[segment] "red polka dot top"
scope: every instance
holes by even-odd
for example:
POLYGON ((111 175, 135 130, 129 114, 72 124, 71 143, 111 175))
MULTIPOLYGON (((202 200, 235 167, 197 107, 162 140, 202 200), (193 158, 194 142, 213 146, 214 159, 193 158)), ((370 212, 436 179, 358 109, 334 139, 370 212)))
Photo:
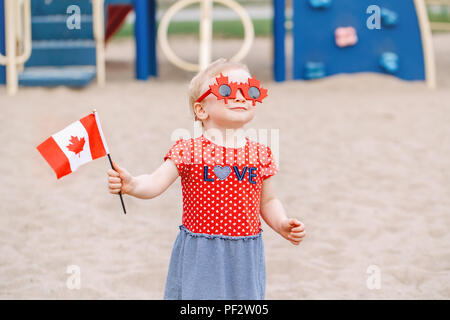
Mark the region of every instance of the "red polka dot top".
POLYGON ((260 199, 262 184, 264 180, 278 172, 270 147, 264 145, 246 138, 245 146, 238 148, 231 148, 218 145, 203 136, 185 140, 181 139, 177 141, 165 156, 164 160, 171 159, 177 167, 181 178, 183 202, 183 210, 182 223, 190 232, 234 236, 244 236, 257 234, 261 231, 260 210, 260 199))

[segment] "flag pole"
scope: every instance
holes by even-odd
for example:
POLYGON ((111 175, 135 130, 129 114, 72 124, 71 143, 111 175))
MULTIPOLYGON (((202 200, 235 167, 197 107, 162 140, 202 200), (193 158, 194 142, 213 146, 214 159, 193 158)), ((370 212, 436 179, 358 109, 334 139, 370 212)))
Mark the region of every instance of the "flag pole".
MULTIPOLYGON (((119 191, 119 194, 123 210, 124 214, 126 214, 126 211, 122 195, 121 191, 119 191)), ((109 152, 109 149, 107 154, 108 158, 108 159, 112 169, 115 170, 116 170, 113 165, 112 162, 109 152)), ((93 109, 94 116, 95 116, 96 110, 97 109, 93 109)))
MULTIPOLYGON (((126 214, 126 210, 124 204, 122 194, 120 190, 119 193, 119 194, 122 206, 124 213, 125 214, 126 214)), ((107 155, 112 169, 115 170, 116 170, 113 166, 111 158, 109 152, 107 155)))

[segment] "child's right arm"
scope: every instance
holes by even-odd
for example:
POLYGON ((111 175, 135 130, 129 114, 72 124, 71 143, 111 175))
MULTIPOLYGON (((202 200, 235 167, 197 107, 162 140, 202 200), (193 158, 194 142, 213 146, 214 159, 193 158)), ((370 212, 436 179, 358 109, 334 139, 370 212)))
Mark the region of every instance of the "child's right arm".
POLYGON ((171 159, 167 159, 162 165, 151 174, 146 174, 134 177, 125 169, 119 166, 113 162, 113 165, 116 170, 109 169, 107 173, 108 175, 109 189, 111 194, 118 194, 120 190, 124 194, 128 194, 135 197, 143 199, 151 199, 161 194, 176 180, 179 175, 178 169, 175 164, 171 159))

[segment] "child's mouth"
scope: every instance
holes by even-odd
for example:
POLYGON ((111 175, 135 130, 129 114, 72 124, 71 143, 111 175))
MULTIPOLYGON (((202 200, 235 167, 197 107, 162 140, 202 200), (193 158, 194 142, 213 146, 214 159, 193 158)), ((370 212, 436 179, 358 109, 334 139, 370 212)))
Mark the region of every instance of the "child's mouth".
POLYGON ((229 109, 234 110, 241 110, 245 111, 248 110, 244 107, 233 107, 229 109))

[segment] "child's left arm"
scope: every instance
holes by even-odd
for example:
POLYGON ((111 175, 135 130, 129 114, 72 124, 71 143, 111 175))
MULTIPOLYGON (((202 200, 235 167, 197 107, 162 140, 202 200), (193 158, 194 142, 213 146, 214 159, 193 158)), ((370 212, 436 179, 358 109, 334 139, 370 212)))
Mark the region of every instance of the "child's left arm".
POLYGON ((261 194, 260 213, 265 222, 275 231, 295 245, 299 245, 305 236, 306 233, 304 224, 298 220, 293 218, 288 218, 285 213, 284 209, 279 199, 275 198, 274 189, 269 179, 265 179, 263 183, 261 194))

